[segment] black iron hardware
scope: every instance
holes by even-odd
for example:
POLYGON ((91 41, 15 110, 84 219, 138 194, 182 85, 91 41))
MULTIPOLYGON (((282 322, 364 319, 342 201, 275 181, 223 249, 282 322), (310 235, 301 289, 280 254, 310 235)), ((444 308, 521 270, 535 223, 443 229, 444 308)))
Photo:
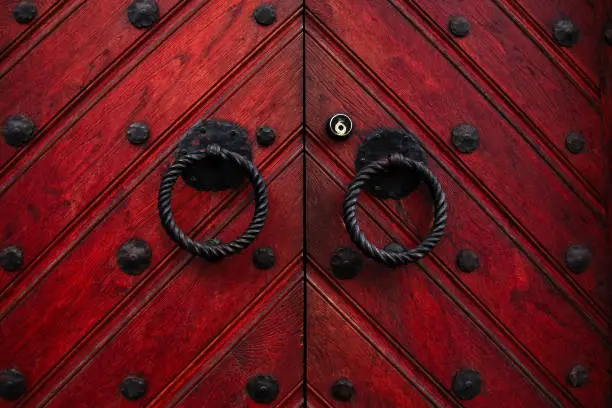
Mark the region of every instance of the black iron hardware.
POLYGON ((353 396, 356 392, 353 384, 347 377, 342 377, 337 380, 334 383, 331 387, 331 394, 335 400, 343 402, 347 402, 351 400, 353 396))
POLYGON ((161 223, 170 238, 182 248, 194 255, 213 261, 239 252, 249 246, 261 231, 268 214, 268 199, 266 186, 263 178, 250 159, 250 145, 246 144, 249 156, 245 158, 245 148, 242 143, 249 143, 242 139, 245 132, 235 124, 223 121, 202 121, 191 128, 180 142, 176 160, 168 169, 162 179, 158 199, 158 206, 161 223), (218 190, 240 185, 246 176, 253 186, 255 199, 255 211, 251 223, 242 235, 233 241, 226 243, 210 240, 203 243, 199 243, 188 237, 177 225, 171 209, 171 198, 173 189, 179 176, 183 176, 187 184, 202 190, 218 190), (225 146, 243 153, 243 154, 230 150, 225 146))
POLYGON ((25 115, 21 114, 17 114, 8 117, 4 122, 2 126, 2 133, 8 145, 15 147, 19 147, 25 144, 34 138, 36 127, 33 121, 25 115))
POLYGON ((584 151, 586 146, 586 142, 584 136, 582 132, 578 132, 572 131, 567 134, 565 142, 566 149, 573 154, 578 154, 584 151))
POLYGON ((393 267, 418 261, 432 251, 442 237, 447 221, 447 204, 445 194, 440 183, 423 162, 424 154, 413 135, 401 131, 381 129, 373 133, 359 149, 357 165, 364 164, 348 187, 343 204, 343 212, 345 227, 355 245, 368 257, 388 266, 393 267), (434 221, 429 234, 421 244, 413 249, 404 248, 402 252, 383 250, 372 244, 361 231, 357 217, 357 204, 360 193, 365 189, 372 191, 372 181, 375 187, 385 183, 387 190, 377 189, 381 196, 397 198, 406 195, 417 188, 422 181, 427 185, 434 199, 434 221), (406 152, 409 156, 397 152, 397 150, 406 152), (368 158, 376 160, 368 163, 368 158))
POLYGON ((126 273, 130 275, 138 275, 150 266, 152 255, 152 250, 148 243, 142 239, 132 238, 125 242, 117 251, 116 258, 118 266, 126 273))
POLYGON ((348 138, 351 134, 353 129, 353 125, 352 121, 348 115, 341 113, 336 113, 329 118, 326 123, 326 130, 329 136, 335 139, 344 139, 348 138))
POLYGON ((451 16, 448 25, 449 29, 454 36, 460 38, 464 37, 468 35, 470 31, 470 24, 466 17, 462 16, 451 16))
POLYGON ((257 269, 265 270, 270 269, 274 266, 276 262, 276 258, 274 250, 270 247, 264 246, 265 247, 260 247, 256 249, 253 253, 253 263, 257 269))
POLYGON ((472 272, 480 267, 480 261, 478 255, 474 251, 470 250, 460 250, 456 257, 456 263, 459 270, 466 273, 470 273, 472 272))
POLYGON ((134 122, 128 126, 127 131, 127 138, 130 143, 136 145, 141 145, 145 143, 149 140, 150 134, 150 130, 149 126, 145 123, 141 122, 134 122))
POLYGON ((276 21, 276 11, 273 5, 264 4, 257 7, 254 12, 253 16, 257 24, 264 26, 268 26, 272 24, 276 21))
POLYGON ((471 153, 477 149, 479 145, 479 134, 476 128, 470 124, 464 123, 454 127, 451 131, 451 139, 452 143, 457 150, 462 153, 471 153))
POLYGON ((340 247, 333 251, 331 259, 331 269, 333 274, 339 279, 353 279, 361 271, 363 264, 361 254, 353 248, 349 247, 340 247))
POLYGON ((0 267, 8 272, 13 272, 19 269, 23 265, 24 253, 23 249, 17 246, 11 245, 0 250, 0 267))
POLYGON ((137 28, 147 28, 155 24, 159 20, 160 14, 159 6, 155 0, 134 0, 127 9, 128 18, 132 25, 137 28))
POLYGON ((120 385, 120 393, 127 399, 132 401, 140 398, 144 396, 148 388, 146 380, 142 377, 133 375, 130 375, 125 378, 120 385))
POLYGON ((455 374, 452 383, 452 389, 454 394, 461 400, 470 400, 476 397, 481 392, 482 384, 482 379, 479 372, 469 368, 467 369, 462 369, 455 374))
POLYGON ((17 369, 8 369, 0 371, 0 397, 8 401, 15 401, 24 394, 27 388, 27 384, 25 376, 17 369))
POLYGON ((557 21, 553 26, 553 37, 559 46, 568 47, 568 48, 577 43, 579 39, 580 35, 580 31, 578 27, 570 20, 565 19, 557 21))
POLYGON ((279 393, 279 384, 277 379, 269 375, 257 375, 248 380, 246 388, 248 394, 253 401, 260 404, 268 404, 274 401, 277 397, 279 393))
POLYGON ((276 138, 276 133, 271 127, 267 126, 263 126, 258 129, 256 133, 256 137, 257 141, 260 146, 267 147, 273 144, 276 138))
POLYGON ((26 24, 32 21, 36 17, 37 13, 37 9, 35 4, 29 1, 22 1, 15 5, 13 12, 13 16, 16 21, 21 24, 26 24))
POLYGON ((589 376, 589 372, 587 368, 581 365, 575 365, 570 371, 567 376, 567 380, 570 386, 574 388, 578 388, 582 387, 588 383, 589 376))
POLYGON ((568 247, 565 253, 565 262, 567 267, 575 274, 580 274, 584 272, 589 268, 591 261, 592 255, 590 249, 584 245, 580 244, 573 244, 568 247))

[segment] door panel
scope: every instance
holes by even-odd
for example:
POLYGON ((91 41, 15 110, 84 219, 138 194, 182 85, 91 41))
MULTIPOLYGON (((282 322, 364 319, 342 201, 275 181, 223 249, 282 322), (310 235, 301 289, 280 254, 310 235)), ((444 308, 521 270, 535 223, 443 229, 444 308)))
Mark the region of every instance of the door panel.
MULTIPOLYGON (((339 350, 329 343, 343 342, 347 335, 330 333, 324 345, 317 337, 317 297, 331 298, 330 304, 373 345, 396 358, 386 360, 398 371, 404 366, 417 373, 407 380, 432 397, 435 406, 607 406, 610 396, 609 276, 610 262, 605 208, 609 166, 607 150, 609 139, 602 116, 603 100, 599 93, 601 37, 589 26, 574 48, 561 48, 548 37, 544 40, 531 9, 546 10, 533 2, 377 1, 308 0, 306 27, 306 145, 307 255, 312 264, 307 269, 307 285, 320 294, 308 296, 308 382, 313 385, 312 369, 332 361, 339 350), (358 274, 350 279, 334 273, 335 250, 345 247, 357 249, 349 237, 342 211, 345 192, 355 173, 356 153, 368 135, 381 127, 414 131, 428 156, 427 166, 444 187, 449 207, 445 236, 430 255, 414 265, 390 269, 362 256, 358 274), (479 371, 483 385, 477 397, 465 401, 453 390, 455 374, 467 368, 479 371), (452 129, 463 122, 473 125, 480 135, 478 147, 471 153, 462 153, 452 144, 452 129), (585 273, 573 273, 566 264, 566 251, 573 244, 583 244, 591 250, 592 261, 585 273), (327 135, 326 121, 337 112, 347 113, 355 126, 352 135, 338 140, 327 135), (471 24, 468 36, 455 38, 448 29, 450 16, 465 15, 471 24), (457 258, 462 249, 476 252, 480 266, 471 273, 462 272, 457 258), (588 146, 578 155, 566 148, 566 134, 580 131, 588 146), (588 385, 574 387, 570 378, 576 366, 588 367, 588 385)), ((364 192, 359 196, 358 219, 363 233, 380 249, 392 241, 413 248, 426 237, 433 219, 432 200, 425 186, 400 201, 376 199, 364 192)), ((351 359, 341 373, 356 384, 352 406, 371 406, 359 398, 369 394, 371 377, 351 359)), ((558 11, 567 7, 573 21, 598 20, 593 7, 585 4, 574 19, 575 2, 557 1, 558 11)), ((342 406, 329 391, 330 379, 314 388, 332 406, 342 406)), ((390 388, 376 394, 382 402, 390 388)))
MULTIPOLYGON (((27 378, 27 390, 15 405, 36 406, 115 406, 129 403, 119 390, 125 377, 136 376, 146 379, 146 393, 132 404, 139 406, 178 403, 215 406, 219 401, 200 393, 210 386, 218 392, 218 397, 241 407, 250 396, 245 392, 248 379, 259 374, 273 375, 281 386, 276 401, 300 401, 303 369, 303 298, 302 294, 303 202, 302 84, 303 74, 301 4, 297 1, 275 1, 276 23, 262 27, 253 19, 257 1, 211 2, 186 2, 183 14, 166 24, 168 4, 160 3, 162 21, 148 30, 137 30, 127 22, 126 3, 113 9, 116 35, 104 35, 116 48, 136 33, 148 39, 137 48, 123 53, 112 72, 106 72, 105 86, 82 89, 84 105, 73 103, 75 96, 53 87, 71 87, 58 74, 75 54, 51 58, 55 39, 75 33, 74 27, 61 25, 37 47, 48 49, 48 64, 59 68, 39 71, 20 62, 16 67, 49 84, 49 91, 27 94, 32 101, 16 107, 3 97, 8 115, 56 100, 50 117, 63 109, 67 124, 39 129, 33 143, 17 149, 2 145, 13 159, 2 180, 2 248, 14 244, 24 249, 25 263, 16 273, 2 272, 4 288, 0 300, 0 333, 3 345, 0 367, 16 368, 27 378), (177 247, 160 224, 157 201, 161 178, 176 158, 177 143, 197 121, 209 119, 231 120, 247 130, 255 164, 267 183, 269 214, 265 227, 249 249, 219 262, 206 262, 177 247), (132 238, 145 240, 153 252, 143 273, 126 274, 118 266, 118 249, 132 238), (133 122, 146 122, 151 134, 145 144, 129 144, 125 129, 133 122), (255 248, 271 246, 276 260, 271 269, 257 270, 253 260, 255 248), (272 145, 259 145, 255 133, 263 125, 272 127, 276 135, 272 145), (56 91, 66 100, 49 96, 56 91)), ((185 233, 201 241, 216 237, 227 243, 243 232, 253 214, 251 186, 216 192, 199 192, 179 180, 172 196, 172 209, 177 222, 185 233)), ((98 31, 109 28, 97 23, 88 28, 92 43, 101 51, 98 31)), ((9 97, 19 99, 17 89, 9 97)))

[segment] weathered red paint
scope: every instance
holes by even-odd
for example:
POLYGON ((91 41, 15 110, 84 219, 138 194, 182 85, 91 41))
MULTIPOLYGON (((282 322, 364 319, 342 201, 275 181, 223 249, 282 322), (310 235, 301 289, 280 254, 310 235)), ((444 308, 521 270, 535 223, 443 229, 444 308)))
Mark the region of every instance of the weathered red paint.
MULTIPOLYGON (((159 0, 161 20, 150 29, 134 29, 125 15, 130 1, 37 0, 38 16, 28 24, 16 24, 11 15, 17 0, 0 2, 0 119, 25 112, 38 126, 36 138, 19 150, 0 143, 0 247, 17 244, 25 249, 25 265, 15 273, 0 271, 0 369, 17 368, 28 378, 28 392, 13 404, 0 399, 0 406, 100 407, 121 405, 202 407, 255 406, 244 386, 256 374, 276 376, 281 388, 273 407, 358 407, 604 407, 610 404, 610 293, 611 185, 612 46, 605 45, 602 32, 612 10, 607 0, 422 0, 270 0, 278 15, 275 24, 263 28, 252 19, 259 0, 159 0), (337 280, 330 271, 330 256, 338 246, 352 246, 342 221, 343 194, 354 173, 354 155, 368 132, 379 126, 410 129, 419 137, 429 157, 428 165, 444 186, 449 204, 449 222, 445 236, 433 253, 417 264, 390 270, 368 259, 355 279, 337 280), (248 130, 255 162, 269 185, 270 214, 262 233, 248 250, 217 263, 208 263, 177 248, 164 232, 157 214, 157 189, 182 134, 201 117, 233 120, 248 130), (115 253, 121 244, 134 236, 146 240, 154 250, 151 266, 140 276, 127 276, 117 267, 115 253), (451 390, 452 377, 462 368, 476 368, 485 380, 481 393, 471 401, 460 401, 451 390), (452 127, 465 121, 480 132, 480 147, 470 155, 457 152, 449 141, 452 127), (578 276, 565 267, 564 252, 573 243, 586 244, 594 254, 591 268, 578 276), (579 42, 570 48, 558 47, 550 33, 553 23, 567 17, 582 29, 579 42), (333 140, 325 134, 325 121, 336 112, 348 113, 356 127, 347 140, 333 140), (146 377, 149 389, 142 399, 129 403, 118 391, 123 377, 134 374, 146 377), (141 147, 129 144, 125 134, 128 124, 143 120, 151 127, 151 139, 141 147), (350 403, 334 401, 330 387, 340 376, 350 378, 357 391, 350 403), (257 271, 251 259, 254 248, 265 245, 275 249, 276 267, 257 271), (481 267, 468 275, 458 270, 455 257, 462 248, 479 254, 481 267), (471 23, 470 35, 457 39, 448 32, 448 18, 463 14, 471 23), (588 143, 584 154, 570 154, 564 144, 569 131, 582 131, 588 143), (570 388, 566 376, 577 363, 589 368, 589 381, 583 388, 570 388), (278 135, 270 148, 257 145, 255 131, 266 124, 278 135)), ((252 216, 250 186, 219 193, 197 192, 178 181, 172 206, 179 225, 193 237, 230 239, 240 234, 252 216)), ((432 218, 431 199, 424 187, 402 201, 382 201, 363 194, 358 217, 365 234, 380 247, 393 240, 414 247, 427 232, 432 218)))

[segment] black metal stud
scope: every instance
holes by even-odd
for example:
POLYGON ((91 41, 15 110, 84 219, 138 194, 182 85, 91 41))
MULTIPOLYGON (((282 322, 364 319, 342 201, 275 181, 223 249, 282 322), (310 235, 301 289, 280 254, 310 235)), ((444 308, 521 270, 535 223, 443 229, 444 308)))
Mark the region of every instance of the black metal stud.
POLYGON ((276 11, 273 5, 264 4, 257 7, 254 12, 253 16, 257 24, 264 26, 268 26, 272 24, 276 21, 276 11))
POLYGON ((608 45, 612 45, 612 20, 608 22, 604 30, 604 38, 608 45))
POLYGON ((451 33, 456 37, 460 38, 464 37, 468 35, 470 31, 470 24, 466 17, 462 16, 452 16, 449 20, 448 26, 451 33))
POLYGON ((326 123, 326 131, 329 136, 335 139, 341 140, 348 138, 352 134, 353 126, 352 121, 348 115, 341 113, 336 113, 329 118, 326 123))
MULTIPOLYGON (((357 172, 374 161, 386 158, 392 154, 397 153, 415 161, 425 163, 426 156, 415 135, 404 130, 381 128, 370 133, 358 150, 355 165, 357 172)), ((387 171, 372 176, 366 186, 366 190, 371 194, 380 198, 402 199, 418 188, 421 183, 421 177, 407 177, 404 171, 392 168, 387 171)))
POLYGON ((137 28, 147 28, 158 22, 160 14, 159 6, 155 0, 134 0, 127 9, 128 18, 132 25, 137 28))
POLYGON ((553 26, 553 37, 558 44, 564 47, 570 47, 575 44, 578 40, 580 36, 580 30, 571 20, 563 19, 556 22, 553 26))
POLYGON ((567 134, 565 142, 566 149, 573 154, 578 154, 583 152, 585 148, 586 144, 585 138, 581 132, 571 132, 567 134))
POLYGON ((9 246, 0 250, 0 267, 8 272, 13 272, 19 269, 23 264, 24 257, 24 253, 23 249, 17 246, 9 246))
POLYGON ((145 378, 139 376, 133 375, 129 375, 121 382, 120 387, 120 393, 127 399, 132 401, 140 398, 144 396, 146 392, 148 387, 145 378))
POLYGON ((24 145, 28 142, 33 139, 36 128, 33 121, 25 115, 21 114, 17 114, 8 117, 4 122, 2 126, 2 132, 7 144, 14 147, 18 147, 24 145))
POLYGON ((459 152, 464 153, 471 153, 478 148, 479 144, 479 133, 477 129, 472 125, 467 123, 463 123, 456 126, 451 130, 451 140, 454 146, 459 152))
POLYGON ((482 386, 482 379, 480 373, 472 369, 462 369, 453 376, 452 386, 453 393, 461 400, 470 400, 476 397, 480 393, 482 386))
POLYGON ((463 272, 468 273, 472 272, 480 267, 480 263, 478 255, 474 251, 470 250, 460 250, 456 257, 456 264, 459 269, 463 272))
POLYGON ((276 138, 275 131, 270 127, 266 126, 262 126, 257 130, 256 134, 256 138, 259 145, 265 147, 269 146, 273 144, 276 138))
POLYGON ((118 250, 116 256, 118 266, 126 273, 130 275, 138 275, 151 265, 152 249, 146 241, 136 238, 132 238, 125 242, 118 250))
POLYGON ((590 249, 584 245, 580 244, 573 244, 568 247, 565 253, 565 261, 566 265, 572 272, 576 274, 580 274, 584 272, 589 268, 591 261, 592 255, 590 249))
POLYGON ((579 388, 587 384, 589 377, 589 372, 587 368, 581 365, 575 365, 570 371, 567 376, 567 380, 570 386, 574 388, 579 388))
POLYGON ((27 384, 26 379, 22 373, 15 369, 8 369, 0 371, 0 398, 10 401, 14 401, 21 397, 25 392, 27 388, 27 384))
POLYGON ((274 401, 277 397, 279 393, 279 383, 275 377, 268 375, 257 375, 248 380, 246 388, 247 393, 252 400, 260 404, 268 404, 274 401))
POLYGON ((14 6, 13 12, 13 16, 16 21, 21 24, 26 24, 32 21, 36 17, 37 13, 37 8, 35 4, 29 1, 21 1, 14 6))
POLYGON ((337 380, 334 383, 331 387, 331 393, 334 399, 338 401, 345 402, 350 401, 355 393, 355 388, 353 384, 347 377, 342 377, 337 380))
POLYGON ((276 263, 276 259, 274 250, 270 247, 258 247, 253 253, 253 262, 256 268, 263 270, 271 269, 276 263))
POLYGON ((351 247, 338 247, 333 253, 331 259, 331 269, 333 274, 339 279, 350 279, 355 277, 361 271, 363 264, 360 252, 351 247))
MULTIPOLYGON (((177 151, 177 156, 197 151, 215 144, 225 149, 243 156, 252 161, 252 150, 247 137, 247 131, 235 123, 218 120, 202 120, 192 126, 180 140, 177 151)), ((220 191, 241 186, 245 181, 245 172, 230 161, 219 158, 212 158, 194 163, 182 173, 182 177, 186 184, 198 190, 205 191, 220 191)))
POLYGON ((127 138, 130 143, 136 145, 141 145, 145 143, 149 140, 150 134, 150 130, 149 126, 145 123, 141 122, 136 122, 129 125, 127 129, 127 138))

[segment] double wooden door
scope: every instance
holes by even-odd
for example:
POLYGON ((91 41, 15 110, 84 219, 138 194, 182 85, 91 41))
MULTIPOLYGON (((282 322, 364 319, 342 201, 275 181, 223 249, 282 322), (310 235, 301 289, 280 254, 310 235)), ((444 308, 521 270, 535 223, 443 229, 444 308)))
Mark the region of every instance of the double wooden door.
POLYGON ((265 405, 283 407, 605 407, 612 403, 610 352, 610 239, 612 6, 608 0, 267 0, 5 0, 0 3, 0 215, 0 406, 91 407, 132 406, 236 407, 265 405))

